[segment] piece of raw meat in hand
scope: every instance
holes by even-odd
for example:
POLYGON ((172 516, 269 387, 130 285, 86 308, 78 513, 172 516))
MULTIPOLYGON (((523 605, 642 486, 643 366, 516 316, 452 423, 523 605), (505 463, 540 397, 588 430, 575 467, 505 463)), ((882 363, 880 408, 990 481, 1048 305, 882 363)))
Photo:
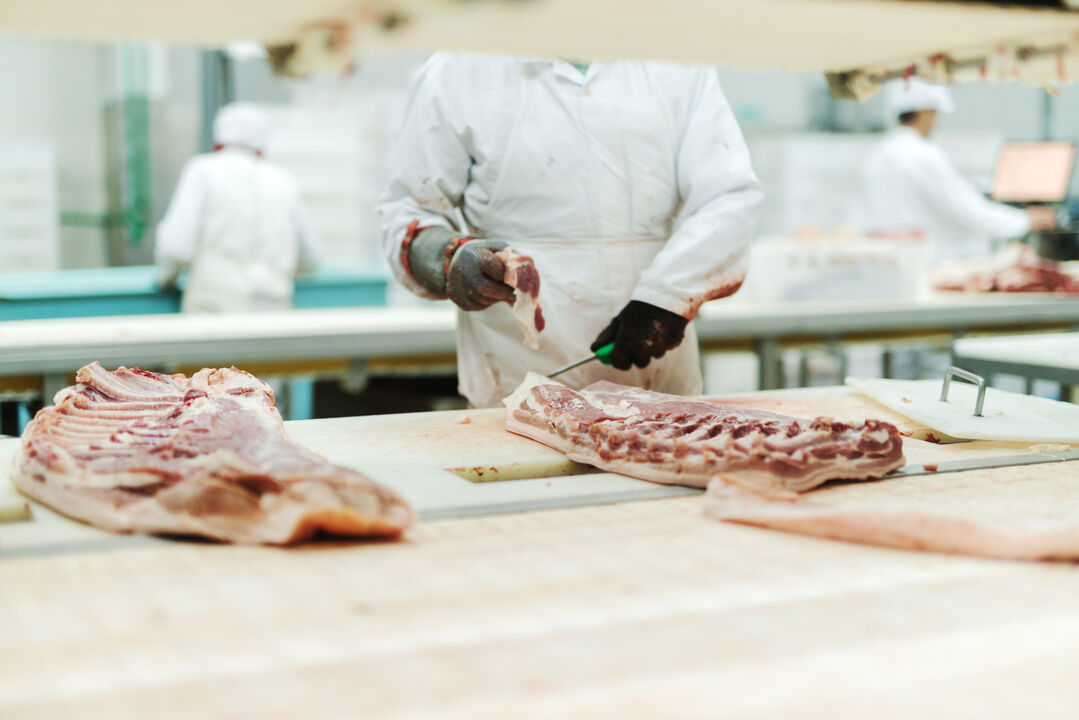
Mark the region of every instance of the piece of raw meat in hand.
POLYGON ((717 474, 729 473, 753 485, 804 492, 831 479, 866 479, 879 477, 904 464, 901 436, 892 424, 870 419, 852 425, 821 417, 810 421, 639 389, 602 381, 578 391, 532 373, 507 400, 507 429, 558 449, 573 460, 637 478, 662 483, 704 487, 717 474))
POLYGON ((538 299, 540 288, 540 277, 532 258, 518 253, 508 248, 494 254, 503 262, 505 268, 504 283, 515 289, 515 297, 513 305, 513 312, 522 330, 525 345, 535 351, 539 346, 539 334, 545 328, 545 320, 538 299))
POLYGON ((288 440, 269 385, 238 369, 203 369, 190 378, 122 368, 110 373, 95 362, 78 370, 77 385, 58 392, 53 405, 40 411, 26 429, 14 462, 13 481, 23 493, 66 515, 111 531, 193 535, 244 543, 289 544, 304 540, 319 532, 350 537, 397 537, 414 521, 411 509, 402 498, 356 471, 333 464, 288 440))

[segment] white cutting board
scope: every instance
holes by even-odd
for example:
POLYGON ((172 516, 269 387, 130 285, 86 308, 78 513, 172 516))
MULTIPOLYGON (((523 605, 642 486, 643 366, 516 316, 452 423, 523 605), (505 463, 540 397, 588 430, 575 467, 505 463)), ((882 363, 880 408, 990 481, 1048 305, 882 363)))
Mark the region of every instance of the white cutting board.
POLYGON ((990 388, 986 392, 982 417, 973 416, 978 386, 956 380, 951 381, 947 402, 939 400, 943 380, 898 380, 847 378, 847 384, 892 409, 945 435, 960 439, 1079 444, 1079 406, 1067 403, 990 388))

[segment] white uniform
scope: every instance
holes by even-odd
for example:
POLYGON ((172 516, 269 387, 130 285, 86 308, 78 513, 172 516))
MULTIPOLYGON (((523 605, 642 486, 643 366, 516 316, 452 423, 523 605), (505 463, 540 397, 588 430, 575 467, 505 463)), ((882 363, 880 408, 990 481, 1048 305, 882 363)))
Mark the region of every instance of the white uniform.
POLYGON ((163 277, 170 280, 183 267, 191 267, 181 305, 184 312, 223 312, 286 309, 292 306, 293 278, 298 271, 312 270, 318 265, 321 248, 301 205, 298 188, 291 176, 246 149, 227 147, 216 152, 191 158, 184 168, 166 214, 156 232, 155 258, 163 277))
MULTIPOLYGON (((540 299, 547 322, 537 352, 525 348, 509 304, 501 303, 482 311, 458 313, 458 363, 462 393, 476 406, 494 405, 532 371, 547 372, 587 354, 589 344, 631 298, 692 318, 705 300, 729 293, 744 277, 746 253, 763 193, 751 167, 748 151, 713 70, 639 62, 592 63, 584 74, 566 61, 437 54, 427 63, 413 87, 391 172, 392 180, 379 205, 387 257, 398 279, 419 295, 426 294, 400 267, 400 244, 408 224, 418 218, 421 226, 453 227, 453 208, 460 205, 475 236, 502 241, 535 259, 541 278, 540 299)), ((682 344, 645 368, 620 372, 595 361, 559 378, 576 387, 601 379, 681 394, 701 392, 697 339, 691 325, 682 344)))
POLYGON ((981 256, 990 253, 990 239, 1021 237, 1030 231, 1030 220, 1024 211, 989 201, 958 172, 940 148, 912 128, 899 126, 888 131, 884 139, 872 149, 863 168, 862 196, 863 228, 870 232, 921 232, 927 240, 931 262, 981 256))

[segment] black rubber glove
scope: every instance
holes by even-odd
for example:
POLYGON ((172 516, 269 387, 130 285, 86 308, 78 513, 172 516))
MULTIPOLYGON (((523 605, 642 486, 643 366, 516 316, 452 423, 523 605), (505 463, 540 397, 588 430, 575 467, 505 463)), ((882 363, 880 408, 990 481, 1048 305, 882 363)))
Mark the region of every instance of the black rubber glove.
POLYGON ((434 227, 423 231, 413 240, 409 249, 409 264, 413 277, 429 292, 437 297, 449 299, 466 311, 482 310, 500 301, 513 302, 514 290, 503 282, 505 268, 503 262, 493 254, 507 247, 505 243, 472 238, 453 250, 456 236, 453 231, 440 227, 434 227))
POLYGON ((681 316, 650 304, 638 301, 630 301, 598 336, 591 346, 593 352, 613 341, 614 347, 610 359, 611 365, 620 370, 628 370, 634 365, 643 369, 655 358, 660 358, 669 350, 676 347, 682 342, 688 321, 681 316))

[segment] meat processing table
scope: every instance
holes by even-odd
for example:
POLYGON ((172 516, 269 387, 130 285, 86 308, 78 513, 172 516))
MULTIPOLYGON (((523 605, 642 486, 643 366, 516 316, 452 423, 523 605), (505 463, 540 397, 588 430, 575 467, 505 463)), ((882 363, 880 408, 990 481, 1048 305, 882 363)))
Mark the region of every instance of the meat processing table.
POLYGON ((933 340, 947 348, 954 339, 970 333, 1011 333, 1022 331, 1079 329, 1079 299, 1047 294, 991 294, 937 293, 917 300, 873 300, 788 303, 748 303, 736 297, 730 303, 716 302, 705 305, 695 324, 704 350, 718 350, 740 341, 750 343, 759 358, 759 388, 773 389, 782 387, 781 351, 791 345, 822 344, 833 348, 851 342, 888 343, 933 340))
MULTIPOLYGON (((121 364, 166 368, 237 364, 261 373, 302 374, 340 372, 350 363, 451 363, 455 346, 454 312, 446 303, 412 307, 314 309, 252 315, 159 315, 36 320, 0 323, 0 391, 39 390, 47 397, 68 383, 68 375, 95 359, 110 368, 121 364)), ((955 293, 908 301, 815 302, 764 304, 719 301, 705 305, 695 324, 704 349, 753 348, 761 359, 760 388, 780 387, 779 355, 785 344, 813 342, 829 344, 859 340, 890 341, 932 336, 946 341, 970 332, 1015 332, 1021 330, 1067 330, 1079 327, 1079 300, 1043 295, 967 295, 955 293)))
POLYGON ((1051 333, 1047 334, 998 338, 974 338, 956 341, 954 350, 955 362, 966 369, 987 377, 997 373, 1016 375, 1027 379, 1029 394, 1032 381, 1040 379, 1054 381, 1066 388, 1072 388, 1079 385, 1079 335, 1072 333, 1051 333))
MULTIPOLYGON (((701 498, 694 493, 657 498, 644 492, 670 490, 606 473, 571 474, 558 453, 503 431, 500 411, 475 411, 463 425, 460 412, 288 422, 290 436, 335 461, 352 465, 398 488, 426 518, 399 543, 320 543, 287 550, 111 535, 72 522, 34 505, 34 521, 0 524, 0 710, 2 718, 346 718, 753 717, 757 718, 1070 717, 1079 702, 1079 569, 1070 564, 1001 562, 864 547, 719 523, 703 516, 701 498), (465 477, 493 467, 504 481, 475 483, 465 477)), ((807 409, 841 418, 873 415, 896 420, 915 437, 926 431, 841 388, 752 395, 739 401, 796 415, 807 409)), ((923 463, 1028 452, 1029 448, 996 442, 940 445, 908 440, 907 461, 923 463)), ((990 473, 1030 472, 1026 467, 937 475, 938 480, 975 486, 990 473)), ((1066 484, 1079 481, 1079 462, 1031 467, 1066 484)), ((18 441, 0 441, 0 468, 7 468, 18 441)), ((0 503, 13 498, 5 477, 0 477, 0 503)))

